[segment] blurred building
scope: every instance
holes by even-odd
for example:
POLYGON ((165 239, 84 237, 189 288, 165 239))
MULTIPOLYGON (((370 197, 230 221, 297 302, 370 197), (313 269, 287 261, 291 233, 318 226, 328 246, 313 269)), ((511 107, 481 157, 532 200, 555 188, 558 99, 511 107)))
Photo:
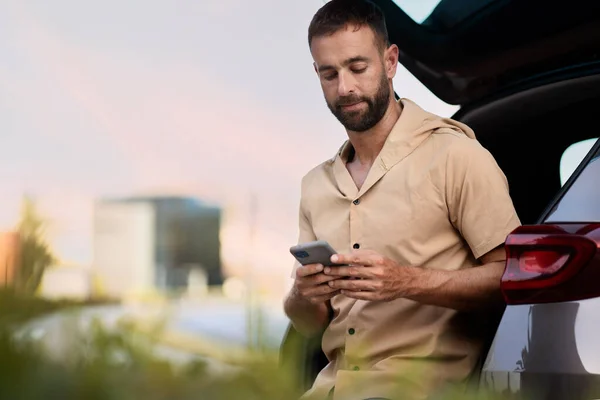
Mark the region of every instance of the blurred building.
POLYGON ((219 285, 223 282, 220 252, 221 209, 207 205, 193 198, 177 197, 135 197, 131 198, 109 199, 98 201, 95 206, 94 219, 94 252, 93 273, 106 296, 121 297, 136 292, 185 290, 188 286, 190 271, 201 269, 208 285, 219 285))
POLYGON ((16 232, 2 232, 0 235, 0 285, 2 287, 11 285, 14 281, 19 263, 20 243, 19 234, 16 232))

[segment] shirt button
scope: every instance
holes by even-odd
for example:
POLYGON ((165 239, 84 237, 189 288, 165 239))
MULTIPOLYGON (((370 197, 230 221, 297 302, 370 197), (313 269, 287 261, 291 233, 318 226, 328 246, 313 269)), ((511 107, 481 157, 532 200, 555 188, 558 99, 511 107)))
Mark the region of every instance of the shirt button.
POLYGON ((360 201, 359 199, 355 199, 353 202, 354 205, 357 205, 361 202, 360 201))
POLYGON ((357 243, 354 243, 353 248, 355 249, 359 249, 360 247, 361 246, 357 243))
POLYGON ((350 335, 354 335, 355 334, 355 330, 354 328, 350 328, 348 331, 348 332, 350 335))
POLYGON ((354 366, 353 369, 354 371, 358 371, 361 369, 357 366, 354 366))

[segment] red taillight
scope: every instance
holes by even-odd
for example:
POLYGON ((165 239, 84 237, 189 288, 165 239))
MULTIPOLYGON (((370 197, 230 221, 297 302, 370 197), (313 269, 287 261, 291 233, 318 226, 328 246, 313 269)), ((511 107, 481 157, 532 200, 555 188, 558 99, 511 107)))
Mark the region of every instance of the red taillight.
POLYGON ((600 296, 600 261, 598 254, 600 239, 600 224, 569 224, 567 225, 551 225, 523 226, 518 228, 508 236, 506 243, 507 261, 501 284, 501 288, 507 304, 525 304, 568 301, 600 296))
POLYGON ((551 274, 557 272, 566 262, 569 258, 568 252, 564 252, 553 250, 537 250, 535 251, 526 251, 521 254, 518 261, 518 271, 509 273, 508 276, 510 280, 528 280, 543 275, 551 274))

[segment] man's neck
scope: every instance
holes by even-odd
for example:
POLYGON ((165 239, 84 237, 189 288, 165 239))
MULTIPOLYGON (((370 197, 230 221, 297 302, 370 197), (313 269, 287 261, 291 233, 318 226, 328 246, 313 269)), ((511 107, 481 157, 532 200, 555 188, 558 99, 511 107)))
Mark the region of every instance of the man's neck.
POLYGON ((352 162, 357 163, 364 167, 370 167, 382 149, 393 127, 396 123, 402 111, 401 105, 397 101, 392 101, 382 119, 372 128, 363 132, 359 132, 347 131, 350 142, 354 150, 354 155, 352 162))

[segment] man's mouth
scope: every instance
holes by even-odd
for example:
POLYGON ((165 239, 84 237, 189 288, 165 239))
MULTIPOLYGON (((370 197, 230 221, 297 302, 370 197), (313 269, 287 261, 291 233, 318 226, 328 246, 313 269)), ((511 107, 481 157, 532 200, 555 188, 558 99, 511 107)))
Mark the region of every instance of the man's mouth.
POLYGON ((363 103, 363 101, 359 101, 357 102, 345 104, 341 104, 340 107, 344 109, 350 109, 355 107, 362 103, 363 103))

